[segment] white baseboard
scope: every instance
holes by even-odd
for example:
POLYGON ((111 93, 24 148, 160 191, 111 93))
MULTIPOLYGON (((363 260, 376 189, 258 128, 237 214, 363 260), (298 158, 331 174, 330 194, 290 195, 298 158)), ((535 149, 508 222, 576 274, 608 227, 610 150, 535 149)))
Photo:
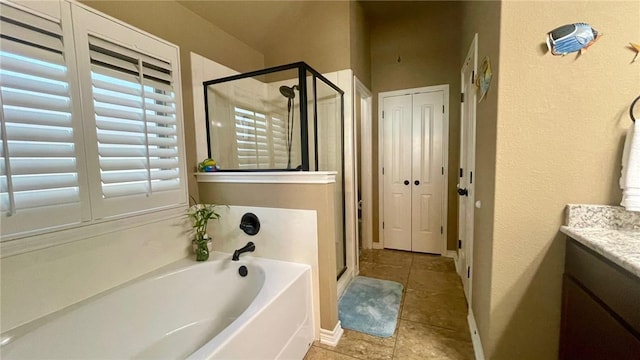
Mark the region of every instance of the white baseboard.
POLYGON ((382 249, 384 248, 381 242, 373 242, 372 244, 372 248, 375 249, 382 249))
POLYGON ((467 318, 473 346, 474 351, 476 360, 484 360, 484 354, 476 322, 471 308, 469 308, 468 316, 467 318))
POLYGON ((328 345, 334 347, 338 344, 344 331, 341 326, 341 322, 339 320, 333 330, 320 329, 320 343, 328 345))
POLYGON ((458 274, 460 274, 460 267, 458 255, 456 250, 448 250, 445 256, 450 258, 454 259, 454 262, 457 275, 458 274))

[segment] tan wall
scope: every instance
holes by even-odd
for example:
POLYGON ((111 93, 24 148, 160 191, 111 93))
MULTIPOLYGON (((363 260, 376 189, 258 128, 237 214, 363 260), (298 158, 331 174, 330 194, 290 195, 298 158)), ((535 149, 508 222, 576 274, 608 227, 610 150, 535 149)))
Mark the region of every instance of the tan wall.
MULTIPOLYGON (((103 1, 79 0, 96 9, 125 22, 175 44, 180 47, 181 69, 185 134, 187 162, 187 168, 191 170, 196 168, 195 139, 195 129, 194 125, 192 84, 191 79, 190 52, 194 52, 219 63, 233 68, 241 72, 264 68, 264 56, 260 53, 176 2, 171 0, 161 1, 103 1)), ((197 185, 193 179, 189 177, 189 193, 197 196, 197 185)))
POLYGON ((472 300, 471 305, 483 345, 488 341, 490 320, 491 313, 490 308, 492 275, 493 229, 495 182, 496 134, 498 108, 498 86, 500 75, 500 51, 499 47, 500 37, 500 21, 501 15, 500 2, 494 1, 471 1, 463 3, 462 14, 462 36, 460 56, 460 64, 464 61, 473 39, 474 33, 478 33, 478 60, 479 64, 486 55, 492 60, 492 68, 494 75, 491 87, 484 100, 476 105, 476 120, 477 124, 476 145, 475 199, 483 204, 480 209, 475 209, 474 218, 475 225, 474 233, 472 300))
POLYGON ((323 73, 346 69, 350 68, 349 15, 349 1, 310 1, 305 3, 304 9, 299 17, 287 18, 282 18, 278 20, 289 24, 287 31, 273 34, 271 38, 264 40, 268 45, 264 51, 265 67, 277 66, 294 62, 303 61, 319 72, 323 73))
MULTIPOLYGON (((461 8, 459 2, 415 2, 402 5, 404 10, 398 17, 393 14, 380 21, 374 21, 371 25, 371 79, 373 98, 373 146, 374 170, 378 168, 378 103, 378 93, 387 91, 444 84, 450 84, 449 123, 449 150, 448 237, 448 249, 455 249, 457 240, 457 200, 456 188, 459 157, 459 121, 460 105, 459 100, 460 86, 460 30, 461 8)), ((378 232, 379 214, 374 210, 374 241, 378 241, 378 232)), ((374 209, 378 209, 379 204, 377 191, 374 191, 374 209)), ((378 190, 377 169, 374 174, 373 188, 378 190)))
POLYGON ((499 17, 495 4, 465 4, 466 39, 475 28, 480 32, 480 56, 496 54, 493 64, 494 73, 499 75, 492 86, 492 94, 497 96, 497 112, 493 102, 478 105, 478 135, 477 194, 484 206, 476 212, 473 309, 479 326, 486 357, 492 359, 556 359, 558 350, 561 289, 565 237, 558 233, 566 203, 587 203, 616 204, 621 199, 617 184, 619 176, 623 132, 631 124, 626 114, 629 102, 640 92, 640 73, 636 64, 630 64, 633 54, 625 47, 629 40, 640 38, 640 3, 636 2, 502 2, 499 17), (543 53, 546 32, 577 19, 591 24, 605 35, 585 55, 556 57, 543 53), (495 20, 500 21, 499 50, 486 42, 495 42, 495 20), (496 115, 498 120, 495 133, 492 122, 496 115), (491 152, 495 145, 495 159, 491 152))
POLYGON ((320 310, 321 328, 328 330, 333 330, 338 321, 337 304, 336 268, 335 229, 334 189, 335 184, 260 184, 208 183, 200 183, 200 201, 207 203, 278 208, 315 210, 317 214, 318 240, 318 263, 320 283, 320 310))
POLYGON ((350 1, 350 58, 351 68, 356 76, 367 88, 371 88, 371 42, 368 22, 366 18, 362 4, 358 1, 350 1))

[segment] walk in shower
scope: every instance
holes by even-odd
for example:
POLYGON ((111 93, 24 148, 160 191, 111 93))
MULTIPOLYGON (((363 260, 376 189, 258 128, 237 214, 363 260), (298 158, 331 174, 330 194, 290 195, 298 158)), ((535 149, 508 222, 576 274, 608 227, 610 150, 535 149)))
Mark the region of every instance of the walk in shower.
POLYGON ((343 153, 344 93, 340 88, 305 63, 300 62, 203 82, 204 88, 208 149, 208 156, 216 160, 219 171, 337 171, 335 199, 336 207, 335 221, 339 228, 339 234, 336 245, 337 272, 339 277, 346 269, 345 236, 344 160, 343 153))

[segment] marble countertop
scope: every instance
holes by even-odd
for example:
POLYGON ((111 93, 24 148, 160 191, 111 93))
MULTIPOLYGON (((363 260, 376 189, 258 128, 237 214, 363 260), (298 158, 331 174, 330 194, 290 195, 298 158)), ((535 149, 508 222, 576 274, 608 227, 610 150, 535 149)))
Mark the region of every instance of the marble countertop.
POLYGON ((585 205, 569 204, 566 208, 565 226, 560 227, 560 231, 609 260, 640 278, 640 212, 627 211, 619 206, 597 205, 585 205))
POLYGON ((597 205, 571 205, 567 205, 565 225, 560 228, 562 232, 640 278, 640 213, 625 211, 622 207, 597 205))

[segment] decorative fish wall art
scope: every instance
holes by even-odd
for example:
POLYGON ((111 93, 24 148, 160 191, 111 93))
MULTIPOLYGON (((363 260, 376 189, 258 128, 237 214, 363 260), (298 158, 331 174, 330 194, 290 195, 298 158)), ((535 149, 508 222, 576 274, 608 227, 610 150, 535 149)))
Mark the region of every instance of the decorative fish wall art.
POLYGON ((575 23, 561 26, 551 31, 547 35, 547 46, 552 54, 558 56, 563 56, 567 54, 579 51, 582 53, 585 51, 598 40, 601 35, 593 28, 589 24, 583 23, 575 23))
POLYGON ((632 43, 630 41, 629 45, 629 49, 630 48, 637 53, 636 54, 631 62, 633 63, 635 62, 637 58, 640 53, 640 44, 632 43))

